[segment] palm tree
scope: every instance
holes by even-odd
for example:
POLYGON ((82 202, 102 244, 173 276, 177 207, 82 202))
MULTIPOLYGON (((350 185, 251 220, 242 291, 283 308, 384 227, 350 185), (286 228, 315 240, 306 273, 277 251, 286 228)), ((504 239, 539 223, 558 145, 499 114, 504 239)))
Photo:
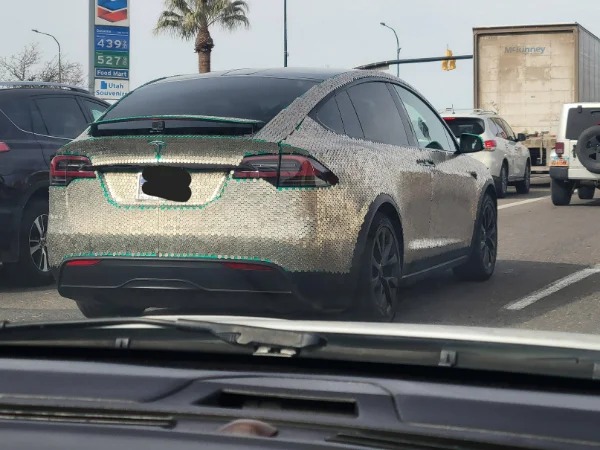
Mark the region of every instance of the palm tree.
POLYGON ((219 25, 225 29, 230 31, 240 27, 249 28, 249 21, 247 15, 249 11, 249 7, 245 0, 165 0, 165 6, 166 10, 161 13, 154 31, 155 34, 166 32, 187 40, 195 39, 195 51, 198 55, 199 73, 211 72, 211 53, 214 46, 214 42, 210 33, 210 26, 219 25))

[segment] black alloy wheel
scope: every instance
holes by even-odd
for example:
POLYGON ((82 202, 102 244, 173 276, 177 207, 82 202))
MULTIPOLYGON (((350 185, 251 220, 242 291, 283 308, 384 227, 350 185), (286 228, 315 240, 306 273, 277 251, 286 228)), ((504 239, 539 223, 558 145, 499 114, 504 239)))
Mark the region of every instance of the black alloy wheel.
POLYGON ((498 242, 497 207, 496 203, 490 195, 486 195, 482 203, 474 231, 474 237, 469 258, 465 264, 454 268, 454 273, 459 279, 469 281, 484 281, 489 279, 494 273, 497 258, 498 242))
POLYGON ((359 292, 360 320, 364 319, 389 322, 393 320, 397 310, 399 299, 399 290, 402 273, 402 256, 400 243, 393 224, 385 214, 379 213, 375 216, 369 233, 363 257, 359 292))

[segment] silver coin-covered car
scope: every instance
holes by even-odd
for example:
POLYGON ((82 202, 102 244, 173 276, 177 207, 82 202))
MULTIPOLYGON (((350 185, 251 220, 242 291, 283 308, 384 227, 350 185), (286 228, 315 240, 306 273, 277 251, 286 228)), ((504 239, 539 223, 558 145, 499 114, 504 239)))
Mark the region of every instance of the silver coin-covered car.
POLYGON ((355 317, 367 320, 391 320, 397 311, 401 282, 441 269, 453 269, 460 278, 485 281, 493 274, 497 251, 496 197, 490 172, 480 163, 464 154, 482 150, 483 144, 478 136, 463 135, 459 146, 444 121, 416 90, 383 72, 297 69, 242 70, 161 79, 140 87, 112 107, 80 137, 63 148, 52 161, 48 242, 51 261, 61 295, 75 300, 85 316, 139 315, 147 308, 187 308, 195 311, 276 312, 283 314, 353 312, 355 317))

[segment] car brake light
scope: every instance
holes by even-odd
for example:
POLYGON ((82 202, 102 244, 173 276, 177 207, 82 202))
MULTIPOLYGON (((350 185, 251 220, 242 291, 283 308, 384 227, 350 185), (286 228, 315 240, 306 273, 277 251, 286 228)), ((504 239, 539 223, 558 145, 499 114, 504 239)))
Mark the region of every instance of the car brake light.
POLYGON ((234 171, 233 178, 238 179, 263 179, 277 187, 324 187, 336 185, 339 181, 337 176, 319 162, 310 157, 296 154, 278 155, 274 154, 272 155, 261 155, 245 157, 238 168, 234 171))
POLYGON ((0 141, 0 152, 7 152, 11 149, 10 148, 5 142, 0 141))
POLYGON ((73 180, 79 178, 96 178, 96 173, 92 170, 90 170, 91 162, 89 158, 82 156, 64 155, 60 155, 53 158, 50 165, 50 184, 54 186, 66 186, 73 180))
POLYGON ((457 119, 454 117, 444 117, 443 119, 446 121, 452 121, 457 119))
POLYGON ((96 265, 100 263, 100 259, 82 259, 80 260, 73 260, 66 263, 66 266, 71 267, 88 267, 96 265))
POLYGON ((222 264, 229 269, 245 271, 273 271, 272 267, 266 265, 242 262, 226 262, 222 264))
POLYGON ((564 142, 556 142, 555 147, 555 153, 559 156, 563 155, 565 147, 564 142))
POLYGON ((495 150, 497 146, 497 142, 494 140, 486 140, 484 143, 484 149, 487 151, 493 151, 495 150))

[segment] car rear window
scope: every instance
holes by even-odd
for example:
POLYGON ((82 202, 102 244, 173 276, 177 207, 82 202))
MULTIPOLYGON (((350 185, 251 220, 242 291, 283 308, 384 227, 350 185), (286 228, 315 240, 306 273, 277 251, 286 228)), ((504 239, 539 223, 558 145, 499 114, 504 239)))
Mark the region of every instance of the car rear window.
MULTIPOLYGON (((137 89, 119 102, 104 116, 103 120, 141 116, 170 115, 199 115, 256 120, 263 122, 263 126, 275 117, 280 111, 288 106, 297 98, 314 86, 319 81, 299 79, 284 79, 268 77, 238 76, 222 77, 212 77, 154 83, 137 89)), ((218 126, 214 123, 195 122, 194 127, 204 127, 214 129, 221 134, 230 134, 232 126, 218 126)), ((124 124, 101 126, 102 131, 108 128, 123 129, 124 124)), ((167 128, 183 125, 177 121, 167 123, 167 128)), ((138 122, 138 126, 130 123, 129 127, 148 126, 138 122)))
POLYGON ((466 133, 480 135, 485 132, 485 123, 482 119, 472 118, 449 117, 445 117, 444 119, 450 128, 455 137, 459 138, 461 134, 466 133))
POLYGON ((577 140, 584 130, 593 126, 600 124, 600 108, 585 108, 579 107, 570 109, 568 115, 566 131, 566 139, 573 140, 577 140))

